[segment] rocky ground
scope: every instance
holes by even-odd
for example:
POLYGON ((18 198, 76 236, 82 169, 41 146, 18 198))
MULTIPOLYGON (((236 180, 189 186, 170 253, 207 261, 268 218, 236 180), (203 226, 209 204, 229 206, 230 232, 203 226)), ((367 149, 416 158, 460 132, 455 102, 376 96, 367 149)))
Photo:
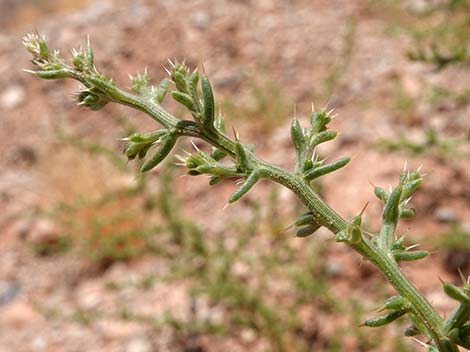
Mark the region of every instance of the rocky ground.
POLYGON ((75 82, 43 82, 21 71, 31 67, 28 55, 21 46, 21 37, 35 28, 65 54, 91 36, 98 67, 122 86, 129 86, 128 75, 146 69, 156 81, 164 77, 168 58, 183 60, 192 67, 203 62, 230 125, 235 125, 246 143, 254 142, 261 157, 289 168, 293 161, 288 123, 295 112, 306 123, 312 99, 318 107, 328 103, 340 115, 331 125, 343 134, 321 152, 332 159, 345 155, 357 155, 346 169, 321 180, 321 193, 342 216, 351 217, 370 201, 365 220, 372 232, 380 225, 380 203, 374 199, 371 183, 385 186, 394 183, 406 160, 410 169, 422 165, 428 175, 422 190, 412 199, 417 211, 416 219, 404 222, 399 230, 434 253, 424 261, 405 265, 403 270, 443 314, 448 314, 453 306, 441 291, 438 277, 458 283, 457 267, 470 274, 469 242, 470 226, 469 100, 468 93, 469 67, 454 65, 438 71, 430 64, 409 61, 405 52, 415 45, 408 29, 415 13, 423 4, 410 1, 407 12, 375 1, 204 1, 112 0, 72 2, 45 1, 42 8, 25 1, 24 6, 0 0, 4 29, 0 34, 0 252, 0 351, 116 351, 135 352, 168 351, 419 351, 421 347, 409 339, 398 346, 399 328, 382 329, 385 344, 372 343, 374 331, 354 328, 391 292, 377 273, 347 248, 333 244, 325 231, 315 238, 280 240, 269 232, 292 236, 282 230, 300 210, 292 195, 283 191, 274 192, 267 183, 257 187, 243 202, 222 210, 233 185, 227 182, 211 190, 203 179, 181 177, 183 170, 174 171, 172 183, 163 183, 153 174, 148 187, 149 195, 121 196, 122 191, 136 185, 134 169, 118 172, 108 158, 85 152, 60 136, 60 130, 74 135, 74 140, 98 141, 111 150, 122 149, 123 120, 132 120, 142 131, 151 127, 151 121, 125 108, 110 106, 96 113, 75 108, 72 93, 78 88, 75 82), (192 222, 181 230, 190 232, 193 225, 199 228, 211 252, 221 235, 228 254, 235 245, 232 238, 249 229, 258 208, 261 214, 249 243, 234 261, 233 276, 251 287, 262 287, 258 298, 276 307, 291 302, 289 281, 275 280, 282 265, 266 266, 266 272, 250 266, 257 255, 280 248, 293 255, 285 259, 285 266, 300 268, 308 261, 308 249, 321 254, 319 270, 333 299, 348 298, 343 310, 312 308, 313 303, 328 301, 320 292, 311 305, 295 302, 302 328, 287 330, 279 342, 266 323, 245 324, 218 334, 207 328, 195 328, 197 321, 210 321, 229 326, 231 302, 204 295, 193 295, 194 283, 209 274, 185 275, 185 268, 198 265, 197 256, 177 260, 180 244, 165 240, 168 233, 177 233, 180 218, 168 223, 165 207, 157 204, 155 212, 141 213, 152 191, 164 203, 169 188, 176 190, 180 216, 192 222), (94 231, 107 236, 122 228, 142 230, 147 221, 158 228, 157 251, 132 240, 130 246, 143 254, 118 257, 105 251, 101 242, 75 248, 74 244, 94 231), (401 134, 420 151, 412 153, 401 143, 396 151, 383 141, 396 141, 401 134), (429 144, 424 130, 434 130, 441 142, 429 144), (126 210, 125 217, 110 225, 100 223, 126 210), (115 198, 108 203, 89 202, 110 194, 115 198), (363 310, 355 314, 353 301, 360 301, 363 310), (451 234, 457 245, 445 241, 451 234))

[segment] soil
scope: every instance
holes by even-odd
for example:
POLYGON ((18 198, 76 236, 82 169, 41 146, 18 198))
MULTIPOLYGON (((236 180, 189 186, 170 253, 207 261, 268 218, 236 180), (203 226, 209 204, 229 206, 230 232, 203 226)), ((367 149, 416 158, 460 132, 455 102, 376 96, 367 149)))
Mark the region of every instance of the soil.
MULTIPOLYGON (((0 352, 71 351, 271 351, 266 342, 252 337, 249 330, 225 338, 200 335, 195 346, 189 336, 183 343, 170 326, 157 331, 146 321, 119 319, 112 316, 62 318, 95 309, 110 313, 123 301, 135 311, 160 316, 168 311, 185 320, 191 310, 190 280, 181 280, 144 290, 133 288, 116 291, 107 289, 108 282, 130 280, 163 270, 162 257, 146 254, 128 261, 109 263, 98 269, 84 254, 40 255, 31 246, 55 243, 62 230, 54 218, 44 216, 52 207, 84 197, 96 197, 135 182, 130 175, 117 175, 111 164, 65 146, 56 133, 60 127, 83 139, 102 142, 116 150, 122 148, 117 116, 127 115, 143 130, 151 128, 152 121, 126 108, 111 105, 96 113, 75 108, 73 98, 77 83, 65 81, 44 82, 21 71, 31 69, 28 54, 21 46, 21 37, 35 28, 47 37, 51 47, 61 48, 65 56, 89 36, 95 49, 97 66, 121 86, 129 86, 128 75, 146 69, 155 82, 164 77, 168 58, 184 61, 192 67, 202 63, 213 83, 218 99, 249 110, 226 109, 229 125, 235 125, 245 143, 255 143, 261 157, 288 168, 294 163, 288 125, 294 113, 306 124, 312 99, 317 106, 333 106, 338 115, 331 127, 343 134, 320 151, 331 160, 346 155, 357 155, 346 169, 322 179, 320 192, 338 213, 349 219, 369 202, 364 221, 372 231, 380 226, 381 207, 369 183, 386 186, 394 183, 405 162, 411 170, 422 165, 427 176, 423 187, 412 200, 418 216, 402 223, 399 229, 412 242, 420 241, 427 250, 435 251, 438 241, 458 223, 470 242, 470 167, 469 156, 470 101, 458 105, 446 99, 436 104, 422 98, 431 83, 457 92, 467 88, 470 77, 469 67, 451 66, 437 72, 430 64, 410 62, 405 54, 414 43, 399 21, 367 1, 277 0, 204 1, 114 0, 69 2, 65 1, 25 2, 21 5, 0 0, 0 78, 0 281, 0 352), (420 154, 386 151, 376 146, 379 140, 404 134, 419 144, 426 128, 432 127, 440 137, 464 140, 455 151, 445 155, 430 150, 420 154), (258 102, 250 87, 268 79, 269 85, 260 83, 258 89, 278 88, 291 112, 268 122, 261 110, 257 117, 229 116, 230 112, 256 111, 258 102), (397 95, 410 97, 414 103, 403 111, 394 106, 397 95)), ((210 193, 206 180, 178 176, 173 183, 180 200, 184 217, 195 220, 209 237, 235 218, 249 218, 251 201, 269 198, 270 187, 263 182, 243 201, 222 210, 234 186, 225 182, 210 193)), ((369 309, 377 308, 377 293, 370 289, 382 278, 349 249, 333 243, 326 233, 317 239, 326 243, 325 257, 332 270, 341 270, 338 276, 332 275, 328 282, 330 289, 339 295, 352 293, 369 309)), ((458 268, 470 275, 470 252, 439 250, 424 261, 404 265, 403 270, 443 314, 449 314, 454 305, 442 292, 439 278, 459 284, 458 268), (462 258, 455 265, 450 258, 462 258)), ((336 324, 348 324, 345 315, 322 315, 302 318, 309 323, 304 328, 328 337, 336 324)), ((297 208, 292 194, 280 192, 279 201, 290 206, 280 206, 281 217, 286 218, 297 208)), ((363 351, 356 336, 345 336, 339 351, 363 351)), ((370 351, 394 351, 396 347, 385 343, 370 351)), ((291 245, 301 257, 304 247, 296 238, 291 245)), ((418 344, 407 338, 407 350, 422 350, 418 344)), ((388 329, 387 339, 401 334, 397 329, 388 329)), ((318 342, 314 350, 326 350, 318 342)), ((120 204, 131 209, 136 203, 120 204)))

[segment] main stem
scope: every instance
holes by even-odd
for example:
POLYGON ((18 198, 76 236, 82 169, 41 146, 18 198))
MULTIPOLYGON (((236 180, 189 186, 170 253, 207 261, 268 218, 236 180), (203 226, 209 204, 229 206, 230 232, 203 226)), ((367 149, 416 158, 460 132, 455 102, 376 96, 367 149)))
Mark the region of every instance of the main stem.
MULTIPOLYGON (((427 300, 407 278, 402 273, 393 257, 386 251, 380 248, 366 238, 358 243, 347 243, 353 249, 376 266, 400 295, 407 299, 413 308, 412 312, 426 328, 429 335, 441 352, 459 352, 455 344, 448 342, 443 331, 443 321, 427 300)), ((112 101, 132 107, 144 112, 152 118, 166 127, 176 129, 180 135, 184 135, 202 139, 214 146, 225 151, 231 158, 235 156, 235 143, 226 136, 214 130, 209 131, 194 123, 177 119, 161 107, 145 99, 123 91, 111 84, 93 80, 91 76, 78 75, 71 69, 70 77, 79 80, 87 86, 97 85, 112 101)), ((312 189, 310 185, 298 174, 294 174, 284 169, 266 162, 257 158, 254 154, 247 151, 251 162, 261 168, 265 177, 286 187, 296 194, 316 218, 316 221, 334 233, 344 230, 347 226, 347 222, 324 202, 312 189)))
MULTIPOLYGON (((408 300, 414 308, 414 312, 426 327, 431 335, 432 338, 439 347, 441 351, 449 351, 446 347, 441 347, 440 341, 444 338, 444 334, 442 330, 443 320, 426 299, 418 290, 404 275, 399 268, 395 260, 386 252, 377 246, 366 238, 362 241, 356 244, 349 244, 353 249, 375 265, 382 273, 399 294, 408 300)), ((309 184, 298 175, 277 166, 265 162, 250 153, 250 157, 261 167, 265 170, 265 177, 284 186, 294 192, 314 215, 319 223, 334 233, 344 230, 347 226, 347 222, 322 200, 312 189, 309 184)), ((219 134, 213 136, 201 134, 200 137, 215 146, 223 149, 231 155, 235 155, 235 147, 233 141, 223 135, 219 134)))

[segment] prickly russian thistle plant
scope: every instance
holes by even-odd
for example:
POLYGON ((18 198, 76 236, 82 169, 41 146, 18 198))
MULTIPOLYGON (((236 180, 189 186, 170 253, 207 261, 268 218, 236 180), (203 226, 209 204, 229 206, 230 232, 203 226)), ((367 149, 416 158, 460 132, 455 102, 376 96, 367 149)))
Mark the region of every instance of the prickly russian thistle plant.
POLYGON ((457 352, 458 345, 470 349, 470 277, 461 288, 448 283, 443 283, 444 292, 458 303, 452 313, 445 319, 441 317, 423 295, 404 275, 399 267, 399 262, 417 260, 426 257, 429 252, 412 249, 416 246, 406 246, 403 237, 398 237, 395 232, 399 219, 412 217, 415 211, 408 204, 412 194, 424 181, 419 171, 402 171, 394 189, 388 191, 375 186, 374 193, 383 203, 382 227, 380 232, 371 236, 360 229, 364 210, 349 220, 345 220, 326 204, 312 188, 311 181, 346 166, 351 159, 347 157, 326 164, 315 155, 317 145, 334 139, 337 134, 327 128, 332 118, 331 113, 324 110, 311 112, 309 125, 303 128, 297 119, 292 120, 291 135, 296 154, 294 171, 289 171, 260 159, 254 153, 254 147, 242 144, 237 132, 232 139, 226 134, 223 116, 216 113, 213 91, 208 77, 197 70, 190 71, 184 64, 170 63, 169 78, 162 80, 158 86, 150 85, 150 80, 146 72, 132 77, 131 93, 119 89, 114 82, 96 69, 92 49, 89 44, 78 50, 72 50, 71 65, 67 64, 57 51, 50 51, 44 38, 36 34, 29 34, 24 39, 23 44, 33 57, 32 61, 40 70, 30 72, 43 79, 60 79, 69 78, 82 82, 83 88, 76 96, 79 105, 95 110, 101 109, 110 102, 126 105, 146 113, 163 127, 152 132, 134 133, 127 138, 124 153, 131 160, 137 157, 144 160, 140 172, 149 172, 167 157, 180 137, 190 137, 200 139, 212 146, 212 153, 207 153, 200 150, 180 158, 188 170, 189 175, 210 175, 209 185, 214 185, 224 179, 233 178, 239 181, 239 187, 233 192, 228 201, 232 203, 240 199, 261 179, 268 179, 286 187, 296 194, 309 211, 298 218, 293 224, 298 228, 296 235, 301 238, 311 235, 322 226, 334 233, 336 241, 346 244, 375 266, 396 291, 397 295, 386 300, 381 309, 386 314, 364 321, 365 326, 376 327, 385 325, 403 316, 407 316, 412 324, 404 333, 408 336, 423 335, 428 351, 457 352), (172 98, 185 107, 193 117, 189 120, 178 119, 160 105, 169 91, 172 98), (230 162, 220 161, 227 158, 230 162))

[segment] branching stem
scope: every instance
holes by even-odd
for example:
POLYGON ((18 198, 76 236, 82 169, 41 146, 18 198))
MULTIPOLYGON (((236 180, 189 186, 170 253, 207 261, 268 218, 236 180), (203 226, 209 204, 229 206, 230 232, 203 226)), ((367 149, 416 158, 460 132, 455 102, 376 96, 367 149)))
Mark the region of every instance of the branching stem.
MULTIPOLYGON (((148 86, 147 74, 138 76, 133 81, 133 89, 138 95, 126 92, 116 87, 114 83, 98 72, 94 66, 92 50, 89 46, 85 52, 74 52, 73 67, 64 63, 58 52, 50 53, 45 40, 36 34, 25 37, 24 45, 33 55, 33 62, 42 69, 33 73, 44 79, 56 79, 71 78, 81 82, 86 87, 79 95, 80 103, 94 110, 100 109, 109 102, 115 102, 144 112, 165 128, 153 135, 135 136, 135 149, 127 149, 127 157, 144 157, 149 148, 155 143, 160 147, 143 170, 150 170, 169 153, 179 136, 187 136, 204 140, 216 149, 218 156, 195 156, 195 165, 192 171, 198 174, 199 170, 215 170, 213 176, 219 177, 236 175, 246 178, 245 183, 231 196, 233 201, 241 197, 262 177, 280 184, 292 191, 309 210, 308 217, 312 222, 307 229, 323 226, 335 234, 337 240, 345 243, 374 265, 407 303, 406 307, 389 315, 400 316, 406 311, 417 328, 428 337, 440 352, 458 352, 457 346, 449 337, 450 329, 462 327, 468 314, 468 307, 465 303, 454 310, 450 319, 445 322, 421 293, 404 275, 397 264, 399 260, 419 259, 423 253, 406 253, 394 234, 398 219, 413 210, 404 208, 403 197, 407 198, 422 182, 418 173, 411 174, 405 173, 396 189, 390 194, 384 190, 376 187, 375 194, 385 202, 382 232, 371 240, 363 236, 360 228, 362 213, 349 222, 336 213, 311 187, 309 180, 344 166, 351 159, 345 158, 326 165, 312 157, 316 145, 334 138, 337 132, 327 131, 326 125, 332 118, 326 113, 312 113, 310 130, 303 130, 296 119, 291 126, 291 132, 297 155, 294 173, 258 158, 248 147, 241 145, 237 135, 233 140, 225 134, 222 120, 214 116, 214 99, 209 80, 204 76, 202 80, 202 101, 199 97, 197 84, 199 75, 196 69, 190 76, 186 67, 174 65, 170 76, 178 89, 171 94, 191 111, 195 121, 180 120, 165 110, 160 104, 167 91, 168 81, 162 83, 158 89, 148 86), (224 156, 229 156, 236 163, 231 169, 217 162, 224 156), (209 160, 210 164, 198 164, 200 158, 209 160)), ((452 296, 467 302, 469 293, 456 291, 452 296)))

